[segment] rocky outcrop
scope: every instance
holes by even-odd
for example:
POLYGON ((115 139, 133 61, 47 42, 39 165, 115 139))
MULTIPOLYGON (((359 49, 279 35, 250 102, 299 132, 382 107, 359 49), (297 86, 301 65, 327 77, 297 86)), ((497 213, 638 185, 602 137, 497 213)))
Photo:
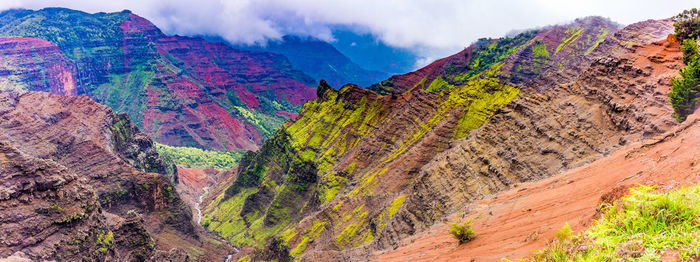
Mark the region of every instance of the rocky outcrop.
POLYGON ((0 30, 0 36, 25 38, 3 38, 0 42, 4 56, 0 84, 1 90, 45 91, 63 95, 87 95, 117 112, 128 114, 135 124, 159 142, 170 145, 222 150, 256 149, 265 138, 269 137, 306 101, 313 98, 312 78, 295 69, 284 56, 267 52, 257 52, 234 49, 222 43, 212 43, 199 38, 165 35, 149 21, 129 12, 87 14, 83 12, 59 8, 48 8, 37 11, 27 10, 11 10, 0 13, 0 20, 4 25, 0 30))
POLYGON ((171 179, 173 163, 157 156, 150 140, 131 124, 128 117, 114 114, 110 109, 85 96, 67 97, 38 92, 16 93, 0 92, 0 140, 4 148, 0 173, 4 174, 2 188, 5 193, 3 204, 9 207, 3 217, 12 218, 2 222, 2 228, 7 230, 5 241, 0 244, 4 257, 19 252, 30 259, 107 260, 157 259, 161 256, 186 259, 207 259, 224 257, 229 249, 210 237, 201 235, 193 224, 191 210, 180 198, 171 179), (192 254, 181 255, 183 251, 172 250, 174 242, 192 254))
POLYGON ((96 240, 110 230, 103 222, 104 218, 100 211, 98 199, 87 179, 50 160, 35 158, 20 151, 6 141, 1 141, 0 146, 0 173, 2 180, 0 187, 0 210, 2 238, 0 236, 0 257, 7 257, 11 255, 28 258, 45 260, 59 258, 67 260, 96 259, 104 258, 111 244, 109 240, 105 243, 96 240))

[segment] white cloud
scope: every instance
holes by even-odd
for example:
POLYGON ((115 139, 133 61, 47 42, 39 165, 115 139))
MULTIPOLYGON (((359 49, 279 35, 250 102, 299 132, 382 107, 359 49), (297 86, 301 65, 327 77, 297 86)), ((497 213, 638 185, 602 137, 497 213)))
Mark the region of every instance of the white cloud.
POLYGON ((420 47, 424 50, 439 50, 439 56, 432 54, 423 56, 433 57, 445 56, 460 50, 479 37, 499 37, 514 29, 523 29, 570 21, 575 18, 591 15, 600 15, 624 24, 649 19, 665 18, 697 4, 696 0, 669 1, 635 0, 612 1, 606 0, 573 1, 551 0, 497 0, 479 1, 457 0, 284 0, 146 0, 101 1, 89 0, 2 0, 0 8, 21 7, 35 9, 52 6, 59 6, 91 12, 129 10, 150 20, 168 33, 187 35, 209 34, 221 36, 232 42, 253 42, 271 38, 278 38, 285 34, 294 33, 310 34, 323 39, 333 39, 329 27, 336 24, 352 25, 364 28, 390 45, 411 48, 420 47))

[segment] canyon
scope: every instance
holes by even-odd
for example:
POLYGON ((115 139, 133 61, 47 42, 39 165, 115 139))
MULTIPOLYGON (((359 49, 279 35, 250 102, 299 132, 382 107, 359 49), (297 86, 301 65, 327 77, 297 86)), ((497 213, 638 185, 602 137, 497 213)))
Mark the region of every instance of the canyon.
MULTIPOLYGON (((565 223, 578 233, 592 226, 604 203, 613 204, 636 185, 656 185, 661 192, 699 183, 700 112, 692 112, 684 122, 677 121, 669 97, 685 58, 671 19, 641 21, 623 27, 605 18, 593 16, 504 37, 480 39, 456 54, 438 60, 418 70, 379 81, 341 56, 327 63, 348 65, 334 81, 316 80, 327 73, 323 55, 302 57, 320 66, 307 75, 282 54, 235 49, 225 43, 164 33, 149 21, 129 11, 89 14, 59 7, 39 10, 11 10, 0 13, 0 224, 0 257, 19 260, 186 261, 479 261, 531 259, 533 251, 552 245, 565 223), (234 168, 190 168, 157 151, 155 142, 176 146, 243 152, 234 168), (462 244, 450 235, 450 223, 473 220, 474 240, 462 244), (362 86, 343 81, 364 79, 362 86)), ((324 52, 334 53, 328 45, 319 44, 324 52)), ((314 53, 301 47, 296 54, 314 53)), ((301 39, 286 39, 291 46, 301 39)))

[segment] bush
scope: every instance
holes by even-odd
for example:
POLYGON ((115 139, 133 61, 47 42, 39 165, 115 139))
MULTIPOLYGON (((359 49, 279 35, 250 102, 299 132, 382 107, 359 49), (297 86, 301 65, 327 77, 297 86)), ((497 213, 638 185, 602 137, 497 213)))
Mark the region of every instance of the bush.
POLYGON ((684 121, 687 116, 693 112, 695 102, 700 99, 700 57, 697 44, 695 39, 700 33, 700 21, 698 16, 698 12, 695 8, 690 11, 685 11, 674 18, 677 37, 682 40, 681 48, 683 52, 683 61, 687 66, 679 70, 680 78, 674 78, 671 83, 672 89, 669 95, 670 101, 674 109, 674 117, 680 122, 684 121), (694 21, 698 23, 693 26, 688 25, 689 21, 694 21))
POLYGON ((685 68, 682 68, 679 72, 681 78, 674 78, 671 83, 672 89, 669 95, 670 101, 674 109, 674 115, 679 122, 683 122, 688 115, 693 112, 694 103, 700 98, 700 59, 696 56, 685 68))
POLYGON ((683 63, 687 65, 691 63, 697 56, 698 52, 697 42, 693 39, 684 39, 681 45, 681 49, 683 53, 683 55, 682 59, 683 63))
POLYGON ((474 239, 476 233, 473 231, 472 224, 475 219, 471 218, 462 223, 448 223, 450 226, 450 232, 459 242, 461 244, 468 242, 474 239))

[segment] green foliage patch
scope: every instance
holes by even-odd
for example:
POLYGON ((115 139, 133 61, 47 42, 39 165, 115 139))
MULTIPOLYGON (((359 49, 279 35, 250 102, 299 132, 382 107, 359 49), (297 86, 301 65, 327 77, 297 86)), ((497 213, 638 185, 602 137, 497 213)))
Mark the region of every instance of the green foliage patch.
MULTIPOLYGON (((680 78, 674 78, 671 83, 672 89, 669 95, 670 101, 674 109, 674 115, 679 122, 684 121, 688 115, 692 113, 694 109, 696 101, 700 100, 700 57, 698 54, 698 47, 696 41, 692 36, 700 34, 700 26, 689 29, 685 27, 683 21, 687 20, 683 20, 675 23, 676 33, 679 39, 683 39, 681 47, 683 54, 683 60, 687 66, 679 70, 680 78)), ((692 21, 698 20, 697 10, 693 9, 692 21)), ((682 16, 685 12, 679 15, 682 16)))
POLYGON ((678 38, 682 41, 686 39, 697 39, 700 35, 700 12, 697 8, 693 8, 689 10, 685 10, 679 14, 673 17, 675 34, 678 38))
POLYGON ((154 143, 159 154, 165 155, 171 158, 176 164, 191 168, 204 168, 227 169, 233 168, 238 162, 243 154, 243 151, 212 151, 189 147, 177 147, 156 143, 154 143))
POLYGON ((603 211, 602 217, 596 221, 594 226, 585 232, 573 235, 567 224, 557 235, 558 239, 545 249, 536 252, 532 260, 539 261, 619 261, 660 261, 661 252, 672 250, 677 250, 682 261, 697 261, 700 257, 700 186, 687 187, 666 193, 655 192, 655 186, 639 186, 630 190, 630 194, 624 198, 617 205, 604 204, 600 207, 603 211))
POLYGON ((450 225, 450 229, 449 233, 455 238, 462 244, 473 240, 476 235, 473 230, 472 225, 474 221, 474 218, 470 218, 465 221, 460 223, 459 222, 451 223, 447 223, 450 225))

